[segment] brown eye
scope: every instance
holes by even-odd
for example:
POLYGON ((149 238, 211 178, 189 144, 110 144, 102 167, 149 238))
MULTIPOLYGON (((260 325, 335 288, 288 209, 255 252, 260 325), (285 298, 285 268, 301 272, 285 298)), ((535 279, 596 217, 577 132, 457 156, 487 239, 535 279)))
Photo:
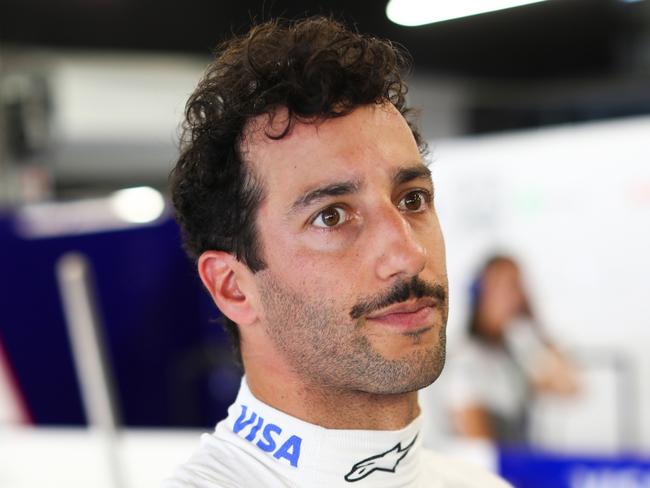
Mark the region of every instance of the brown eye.
POLYGON ((411 211, 415 211, 420 210, 424 202, 424 198, 421 192, 411 192, 405 196, 400 203, 401 207, 402 205, 405 210, 411 211))
POLYGON ((344 210, 338 207, 328 207, 319 213, 313 222, 313 225, 324 228, 325 227, 333 227, 341 223, 345 216, 344 214, 344 210))

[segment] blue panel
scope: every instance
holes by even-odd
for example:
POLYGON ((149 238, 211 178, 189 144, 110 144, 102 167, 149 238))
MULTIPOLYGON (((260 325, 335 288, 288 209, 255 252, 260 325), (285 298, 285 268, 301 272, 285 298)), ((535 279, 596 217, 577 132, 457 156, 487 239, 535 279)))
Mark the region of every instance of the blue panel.
POLYGON ((500 453, 500 473, 517 488, 644 488, 650 486, 650 460, 630 455, 622 455, 617 457, 575 456, 526 451, 505 450, 500 453))
POLYGON ((88 257, 94 269, 99 312, 106 333, 109 358, 113 366, 124 423, 133 426, 208 426, 224 416, 226 408, 236 393, 238 378, 229 355, 225 334, 214 320, 219 315, 201 286, 194 268, 181 249, 178 227, 170 218, 157 225, 84 235, 25 240, 16 234, 12 215, 0 216, 0 334, 34 419, 38 424, 83 424, 84 417, 69 347, 54 271, 55 261, 68 251, 79 251, 88 257))

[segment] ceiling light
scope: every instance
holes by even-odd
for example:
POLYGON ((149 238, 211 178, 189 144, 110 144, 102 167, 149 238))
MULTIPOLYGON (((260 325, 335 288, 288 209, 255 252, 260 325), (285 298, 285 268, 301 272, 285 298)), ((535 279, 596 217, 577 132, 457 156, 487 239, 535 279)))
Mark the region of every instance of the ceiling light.
POLYGON ((394 23, 405 26, 416 26, 495 11, 541 2, 547 0, 455 0, 451 1, 445 0, 390 0, 386 8, 386 15, 394 23))

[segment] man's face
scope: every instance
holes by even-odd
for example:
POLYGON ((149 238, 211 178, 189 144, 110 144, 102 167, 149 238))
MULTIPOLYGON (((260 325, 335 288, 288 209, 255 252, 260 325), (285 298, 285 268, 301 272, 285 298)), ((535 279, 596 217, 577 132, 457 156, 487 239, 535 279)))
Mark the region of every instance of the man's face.
POLYGON ((296 122, 288 136, 276 141, 265 136, 274 132, 265 115, 252 122, 243 147, 245 158, 264 187, 265 195, 255 219, 266 269, 253 275, 260 296, 260 320, 269 344, 287 365, 313 386, 387 394, 417 390, 437 379, 444 363, 447 308, 447 285, 443 239, 433 205, 433 184, 406 121, 391 104, 362 106, 346 116, 315 123, 296 122))

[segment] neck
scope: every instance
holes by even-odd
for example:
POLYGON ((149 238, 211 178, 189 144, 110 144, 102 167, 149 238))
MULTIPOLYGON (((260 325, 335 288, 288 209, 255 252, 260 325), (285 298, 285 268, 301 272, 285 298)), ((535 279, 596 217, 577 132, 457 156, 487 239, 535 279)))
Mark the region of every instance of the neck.
POLYGON ((331 387, 310 383, 295 372, 283 367, 255 364, 257 362, 244 359, 248 386, 255 397, 261 401, 281 411, 306 422, 330 429, 393 430, 401 429, 413 421, 420 413, 416 391, 402 394, 377 394, 331 387))
POLYGON ((489 318, 481 317, 476 321, 480 332, 479 332, 478 336, 484 339, 487 343, 494 344, 503 344, 503 322, 489 318))

